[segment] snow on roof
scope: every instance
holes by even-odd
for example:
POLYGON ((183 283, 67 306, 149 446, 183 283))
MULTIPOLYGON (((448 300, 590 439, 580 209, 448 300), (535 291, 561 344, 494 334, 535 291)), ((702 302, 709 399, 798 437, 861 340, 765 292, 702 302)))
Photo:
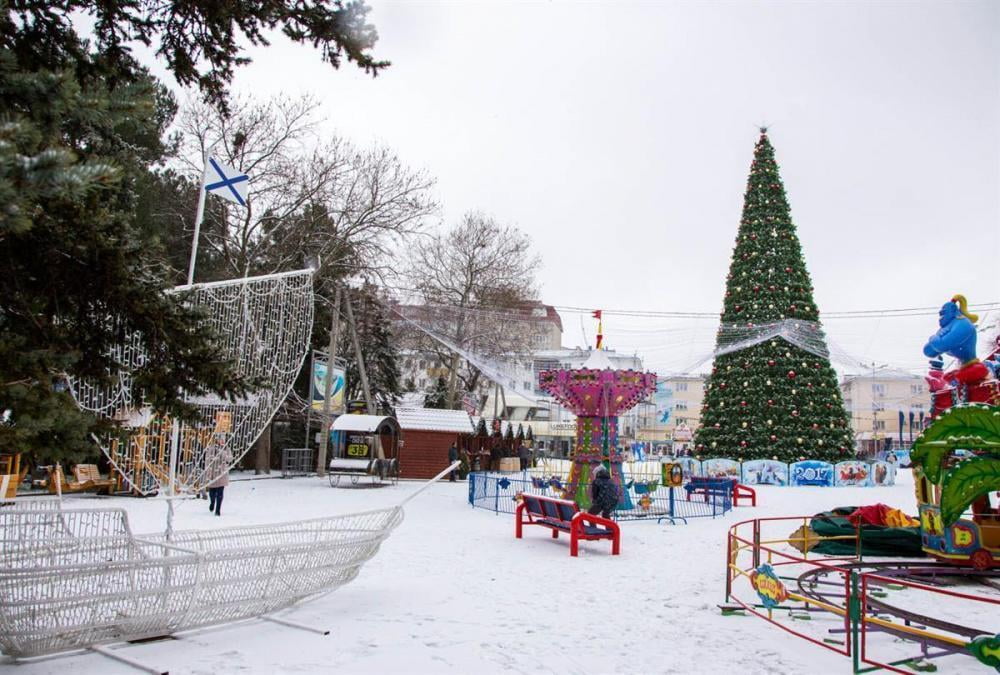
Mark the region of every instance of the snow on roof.
POLYGON ((603 350, 596 349, 591 351, 591 354, 583 365, 583 368, 596 370, 615 369, 607 355, 603 350))
MULTIPOLYGON (((474 427, 478 427, 480 420, 484 420, 486 427, 488 433, 492 433, 493 429, 493 420, 494 419, 482 416, 476 416, 471 419, 474 427)), ((500 420, 501 426, 501 434, 506 435, 508 427, 511 427, 513 423, 508 420, 500 420)), ((516 426, 514 426, 511 433, 516 433, 516 426)))
POLYGON ((335 431, 374 432, 380 428, 387 420, 390 427, 398 426, 393 418, 384 416, 361 414, 345 414, 338 417, 332 424, 331 429, 335 431))
POLYGON ((419 430, 461 433, 472 433, 474 429, 471 419, 468 413, 462 410, 452 410, 398 407, 395 410, 396 416, 401 428, 405 430, 419 430))

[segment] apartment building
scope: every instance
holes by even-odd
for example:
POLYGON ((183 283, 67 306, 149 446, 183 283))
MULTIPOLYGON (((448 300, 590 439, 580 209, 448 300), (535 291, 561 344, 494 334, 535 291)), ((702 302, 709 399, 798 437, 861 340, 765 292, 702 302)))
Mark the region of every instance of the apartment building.
POLYGON ((860 451, 878 444, 891 437, 898 443, 901 429, 903 443, 908 444, 920 431, 930 411, 930 396, 923 376, 897 371, 882 370, 871 374, 848 375, 841 380, 840 387, 860 451))

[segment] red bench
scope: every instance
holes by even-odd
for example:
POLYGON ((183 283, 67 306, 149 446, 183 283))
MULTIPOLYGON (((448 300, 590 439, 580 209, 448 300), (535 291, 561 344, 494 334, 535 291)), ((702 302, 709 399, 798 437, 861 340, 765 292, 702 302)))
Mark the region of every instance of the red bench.
POLYGON ((524 525, 538 525, 552 529, 552 538, 558 538, 560 532, 570 533, 570 556, 577 557, 579 540, 595 540, 610 539, 612 543, 612 555, 620 555, 620 528, 614 521, 580 511, 575 502, 525 494, 516 510, 516 538, 522 538, 522 529, 524 525))
POLYGON ((684 488, 687 493, 687 500, 690 501, 692 494, 703 494, 706 502, 710 494, 729 493, 734 506, 739 506, 740 498, 750 500, 752 506, 756 506, 756 493, 754 489, 741 484, 736 479, 730 479, 692 476, 684 488))

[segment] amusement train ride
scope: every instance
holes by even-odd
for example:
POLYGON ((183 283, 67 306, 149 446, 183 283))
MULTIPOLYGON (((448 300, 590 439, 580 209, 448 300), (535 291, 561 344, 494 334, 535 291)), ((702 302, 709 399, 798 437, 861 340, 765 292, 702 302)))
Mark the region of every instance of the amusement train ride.
POLYGON ((933 399, 932 422, 916 441, 911 454, 923 549, 928 554, 942 561, 984 570, 1000 566, 1000 511, 997 492, 1000 486, 1000 335, 986 359, 976 359, 976 315, 968 313, 966 298, 958 294, 939 311, 940 329, 928 341, 923 351, 932 361, 927 379, 933 399), (946 372, 942 370, 942 355, 952 355, 962 365, 946 372), (963 517, 971 505, 972 517, 963 517))

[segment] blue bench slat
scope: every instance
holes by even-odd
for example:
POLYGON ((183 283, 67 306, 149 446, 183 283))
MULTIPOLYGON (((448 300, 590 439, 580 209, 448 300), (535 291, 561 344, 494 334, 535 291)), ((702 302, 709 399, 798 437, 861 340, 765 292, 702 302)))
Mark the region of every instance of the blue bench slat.
POLYGON ((562 503, 557 504, 561 520, 568 521, 572 520, 577 512, 577 508, 573 505, 562 503))
POLYGON ((535 522, 538 523, 558 528, 559 529, 569 531, 570 529, 570 525, 564 521, 547 518, 541 518, 535 522))
POLYGON ((543 514, 540 501, 536 496, 524 495, 526 506, 529 513, 539 515, 543 514))

